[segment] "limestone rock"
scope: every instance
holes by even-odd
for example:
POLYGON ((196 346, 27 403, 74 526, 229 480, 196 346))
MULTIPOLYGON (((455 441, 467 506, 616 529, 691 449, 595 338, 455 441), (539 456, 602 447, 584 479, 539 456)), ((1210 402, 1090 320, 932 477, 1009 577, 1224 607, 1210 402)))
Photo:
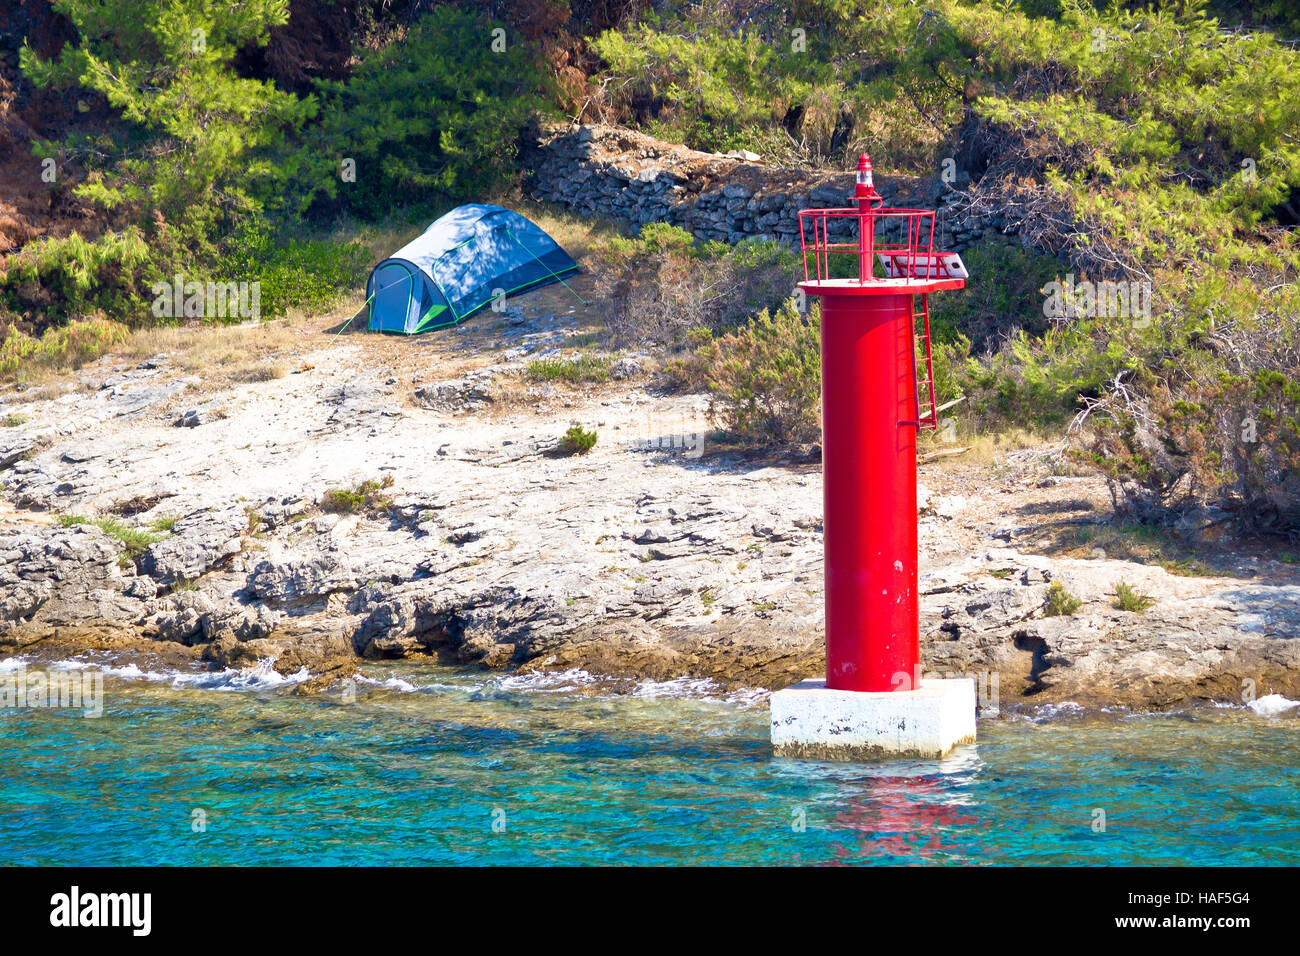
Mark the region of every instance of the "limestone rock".
POLYGON ((179 427, 192 428, 205 425, 224 417, 224 413, 221 409, 210 406, 204 406, 187 410, 176 420, 175 425, 179 427))
POLYGON ((283 605, 315 602, 334 592, 355 590, 360 584, 350 562, 342 556, 327 553, 301 557, 290 557, 281 560, 267 559, 258 563, 249 579, 248 589, 251 596, 283 605))
POLYGON ((145 603, 125 593, 129 581, 120 568, 119 545, 101 530, 87 524, 68 527, 48 526, 32 530, 0 534, 0 623, 58 626, 88 621, 110 624, 133 622, 144 616, 145 603))
POLYGON ((196 589, 172 593, 163 599, 152 621, 153 627, 159 639, 187 644, 200 643, 205 636, 204 621, 214 610, 214 605, 210 597, 196 589))
POLYGON ((231 508, 222 510, 203 509, 185 516, 176 522, 168 536, 148 547, 141 559, 141 571, 163 582, 193 581, 241 552, 243 545, 243 535, 248 527, 248 516, 240 509, 231 508))
POLYGON ((644 369, 641 360, 634 356, 625 356, 618 359, 611 365, 610 374, 615 380, 622 380, 635 377, 643 373, 644 369))

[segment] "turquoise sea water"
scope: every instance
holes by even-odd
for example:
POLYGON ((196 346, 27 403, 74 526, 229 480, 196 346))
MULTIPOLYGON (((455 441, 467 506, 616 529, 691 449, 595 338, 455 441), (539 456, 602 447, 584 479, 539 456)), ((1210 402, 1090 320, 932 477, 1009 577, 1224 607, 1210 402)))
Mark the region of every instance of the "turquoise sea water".
POLYGON ((772 759, 767 739, 766 701, 715 694, 699 681, 606 688, 579 675, 526 679, 394 664, 374 672, 383 683, 363 685, 354 699, 293 697, 251 681, 175 686, 171 680, 106 677, 104 716, 40 709, 0 709, 0 860, 7 864, 895 864, 1300 864, 1300 719, 1264 719, 1244 710, 1207 710, 1193 715, 981 720, 979 741, 941 762, 904 761, 867 766, 772 759))

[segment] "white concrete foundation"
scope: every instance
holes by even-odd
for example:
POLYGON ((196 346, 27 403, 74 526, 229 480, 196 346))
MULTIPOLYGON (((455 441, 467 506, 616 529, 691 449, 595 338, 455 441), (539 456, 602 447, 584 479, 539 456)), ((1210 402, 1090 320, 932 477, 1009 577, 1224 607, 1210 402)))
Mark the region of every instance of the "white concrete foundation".
POLYGON ((918 690, 890 692, 862 692, 827 689, 824 679, 809 679, 770 695, 771 738, 776 756, 857 761, 903 756, 939 758, 947 755, 955 746, 976 740, 976 683, 970 678, 923 680, 918 690))

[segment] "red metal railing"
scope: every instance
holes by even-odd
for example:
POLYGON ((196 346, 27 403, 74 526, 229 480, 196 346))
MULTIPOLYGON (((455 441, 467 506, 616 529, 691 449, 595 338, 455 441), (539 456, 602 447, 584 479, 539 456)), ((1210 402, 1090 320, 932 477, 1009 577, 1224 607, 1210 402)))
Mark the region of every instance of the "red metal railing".
MULTIPOLYGON (((919 280, 951 277, 942 255, 934 251, 935 212, 926 210, 870 208, 870 201, 860 200, 860 208, 806 209, 799 213, 800 235, 805 281, 854 280, 860 285, 903 279, 919 280), (857 258, 856 277, 851 268, 831 270, 831 255, 857 258), (845 232, 851 223, 857 226, 857 239, 835 238, 831 232, 845 232), (885 276, 876 276, 877 259, 885 276), (810 275, 808 260, 811 251, 814 265, 810 275)), ((924 380, 920 376, 914 349, 913 370, 917 388, 917 421, 904 423, 932 430, 938 428, 928 297, 924 292, 913 295, 913 329, 920 320, 922 331, 914 333, 925 372, 924 380)))
POLYGON ((929 210, 870 208, 803 209, 799 214, 800 237, 805 280, 856 279, 860 284, 876 280, 875 269, 877 256, 885 256, 906 277, 921 278, 939 270, 933 245, 935 213, 929 210), (831 268, 831 255, 857 258, 857 276, 853 276, 851 268, 834 270, 846 274, 834 275, 831 268), (857 239, 843 237, 851 225, 857 225, 857 239), (809 252, 813 259, 813 269, 809 269, 809 252))

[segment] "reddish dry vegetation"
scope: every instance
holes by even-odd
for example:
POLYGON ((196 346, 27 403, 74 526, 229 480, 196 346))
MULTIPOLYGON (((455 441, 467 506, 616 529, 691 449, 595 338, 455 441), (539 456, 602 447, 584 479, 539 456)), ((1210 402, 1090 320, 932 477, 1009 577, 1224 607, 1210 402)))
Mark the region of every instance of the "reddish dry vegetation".
POLYGON ((94 231, 93 218, 70 197, 70 184, 63 180, 62 171, 54 183, 43 182, 41 163, 32 153, 33 143, 62 138, 77 117, 77 98, 74 94, 33 89, 18 69, 18 51, 24 38, 39 55, 50 56, 74 35, 70 23, 52 11, 47 0, 18 0, 0 6, 0 113, 0 256, 38 237, 66 235, 75 228, 83 232, 94 231))

